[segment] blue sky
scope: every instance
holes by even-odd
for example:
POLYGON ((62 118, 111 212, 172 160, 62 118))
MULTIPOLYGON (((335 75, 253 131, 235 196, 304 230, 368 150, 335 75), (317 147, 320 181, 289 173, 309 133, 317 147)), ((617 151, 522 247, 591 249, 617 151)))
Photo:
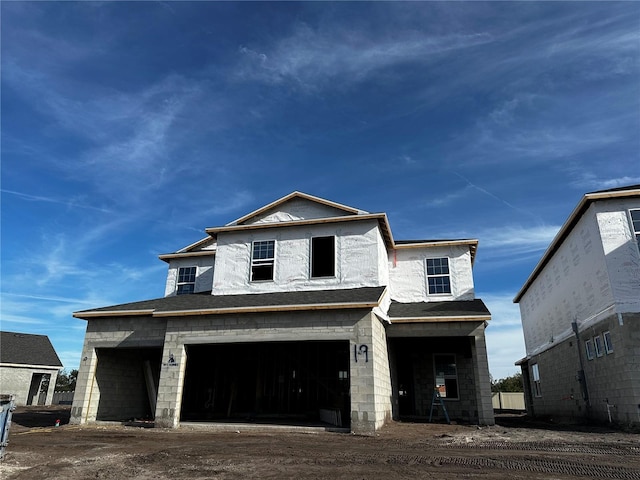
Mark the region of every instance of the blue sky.
POLYGON ((5 330, 49 335, 66 368, 78 368, 86 321, 71 318, 73 311, 163 296, 167 266, 156 255, 174 251, 202 238, 206 227, 222 225, 295 190, 374 212, 387 212, 395 239, 479 238, 475 270, 476 292, 494 314, 487 333, 491 374, 498 379, 516 372, 514 362, 525 355, 518 310, 512 299, 584 192, 640 182, 640 3, 634 2, 410 2, 406 3, 82 2, 1 2, 1 50, 2 189, 1 328, 5 330))

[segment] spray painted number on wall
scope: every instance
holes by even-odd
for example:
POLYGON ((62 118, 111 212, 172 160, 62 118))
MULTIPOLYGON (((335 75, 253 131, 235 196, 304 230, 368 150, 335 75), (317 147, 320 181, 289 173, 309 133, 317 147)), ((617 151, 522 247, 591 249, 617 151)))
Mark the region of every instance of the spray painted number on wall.
POLYGON ((357 364, 358 360, 358 356, 363 356, 365 360, 364 359, 365 363, 368 362, 368 346, 365 344, 359 345, 361 346, 354 345, 354 359, 357 364))

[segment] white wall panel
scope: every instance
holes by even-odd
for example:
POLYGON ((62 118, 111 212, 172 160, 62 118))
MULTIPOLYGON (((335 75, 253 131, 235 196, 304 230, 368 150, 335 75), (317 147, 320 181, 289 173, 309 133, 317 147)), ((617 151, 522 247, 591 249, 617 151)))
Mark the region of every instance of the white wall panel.
POLYGON ((403 248, 390 253, 389 264, 390 294, 393 300, 400 302, 419 302, 457 300, 470 300, 475 299, 470 252, 468 246, 455 246, 436 246, 416 248, 403 248), (451 289, 451 295, 429 295, 427 287, 426 258, 444 258, 449 258, 451 289))
POLYGON ((380 236, 377 222, 374 220, 333 224, 323 224, 260 230, 219 233, 217 255, 213 284, 213 294, 220 295, 339 288, 352 288, 383 285, 386 273, 379 268, 380 236), (317 236, 336 235, 336 277, 310 279, 311 238, 317 236), (275 255, 274 280, 266 282, 250 282, 251 243, 258 240, 276 240, 275 255))

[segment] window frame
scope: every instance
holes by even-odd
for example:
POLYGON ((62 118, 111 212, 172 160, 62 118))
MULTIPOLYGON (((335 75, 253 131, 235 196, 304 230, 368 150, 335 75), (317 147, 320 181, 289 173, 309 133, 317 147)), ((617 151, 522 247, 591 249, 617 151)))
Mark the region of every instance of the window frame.
MULTIPOLYGON (((336 250, 337 243, 336 239, 336 235, 319 235, 317 236, 312 236, 310 239, 310 253, 309 274, 309 278, 311 279, 336 278, 336 257, 337 259, 336 250), (316 266, 314 248, 314 241, 321 239, 328 239, 331 238, 333 243, 332 256, 333 265, 332 266, 332 273, 329 275, 322 274, 316 275, 315 276, 314 271, 317 267, 316 266)), ((325 253, 329 250, 322 250, 322 253, 325 253)))
POLYGON ((628 209, 629 214, 629 218, 632 235, 634 236, 637 247, 640 252, 640 209, 628 209), (637 219, 634 219, 634 213, 636 213, 638 217, 637 219), (637 223, 637 229, 635 228, 637 223))
MULTIPOLYGON (((448 296, 452 295, 451 268, 451 264, 450 257, 446 256, 441 257, 431 257, 425 258, 424 265, 425 265, 426 283, 427 295, 432 296, 448 296), (435 260, 440 260, 438 261, 446 260, 446 265, 447 273, 429 273, 430 268, 428 263, 435 260), (434 284, 434 292, 431 291, 430 279, 437 279, 440 278, 447 278, 447 283, 448 291, 440 292, 436 291, 442 286, 440 285, 434 284)), ((442 263, 436 267, 435 265, 431 268, 442 268, 442 263)))
POLYGON ((613 353, 614 349, 613 344, 611 338, 611 332, 609 331, 604 331, 602 335, 604 341, 604 345, 605 353, 608 355, 613 353))
POLYGON ((585 350, 586 358, 589 360, 593 360, 595 357, 595 350, 594 346, 593 341, 592 339, 589 339, 585 341, 585 350))
POLYGON ((541 384, 539 368, 537 361, 536 363, 531 364, 531 375, 533 390, 534 397, 538 398, 542 397, 541 384))
POLYGON ((604 344, 601 335, 597 335, 593 337, 593 338, 596 356, 596 357, 601 358, 604 354, 604 344))
POLYGON ((178 268, 176 280, 176 295, 182 295, 191 294, 195 293, 195 284, 197 276, 197 266, 193 266, 179 267, 178 268), (183 271, 189 269, 193 269, 193 273, 184 274, 183 271), (183 278, 188 275, 190 279, 192 277, 194 281, 188 281, 183 278), (181 291, 187 286, 191 286, 190 291, 181 291))
POLYGON ((266 240, 253 240, 251 243, 251 250, 250 252, 251 258, 249 275, 249 279, 251 283, 273 282, 275 278, 275 269, 276 247, 276 239, 268 239, 266 240), (255 258, 256 249, 255 251, 256 244, 269 244, 270 242, 273 246, 273 253, 271 257, 259 258, 255 258), (255 274, 254 267, 271 267, 271 278, 264 278, 254 279, 255 274))
POLYGON ((444 395, 440 394, 441 398, 444 400, 460 400, 460 384, 457 366, 457 355, 454 353, 433 353, 434 386, 440 393, 439 387, 443 386, 445 388, 444 395), (444 371, 442 376, 443 384, 441 385, 438 384, 439 373, 437 370, 437 357, 453 357, 453 365, 455 369, 455 374, 445 374, 444 371), (455 380, 455 384, 456 396, 447 396, 447 380, 455 380))

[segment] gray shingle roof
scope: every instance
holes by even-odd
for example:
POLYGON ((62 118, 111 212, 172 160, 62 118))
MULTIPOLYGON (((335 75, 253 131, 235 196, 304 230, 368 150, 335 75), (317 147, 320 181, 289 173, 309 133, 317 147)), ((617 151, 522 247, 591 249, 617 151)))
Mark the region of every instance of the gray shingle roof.
POLYGON ((40 335, 11 332, 0 332, 0 362, 3 363, 50 366, 61 367, 63 366, 51 343, 48 337, 44 335, 40 335))
POLYGON ((396 318, 418 318, 441 317, 454 317, 467 316, 490 315, 489 311, 481 299, 477 299, 465 301, 450 301, 430 302, 404 303, 392 302, 390 306, 388 314, 391 319, 396 318))
POLYGON ((371 303, 378 302, 386 287, 363 287, 350 289, 303 291, 234 295, 211 295, 203 294, 179 295, 117 305, 76 312, 75 316, 82 318, 84 313, 93 313, 106 312, 151 310, 155 312, 192 311, 257 307, 288 306, 323 305, 354 303, 371 303))

